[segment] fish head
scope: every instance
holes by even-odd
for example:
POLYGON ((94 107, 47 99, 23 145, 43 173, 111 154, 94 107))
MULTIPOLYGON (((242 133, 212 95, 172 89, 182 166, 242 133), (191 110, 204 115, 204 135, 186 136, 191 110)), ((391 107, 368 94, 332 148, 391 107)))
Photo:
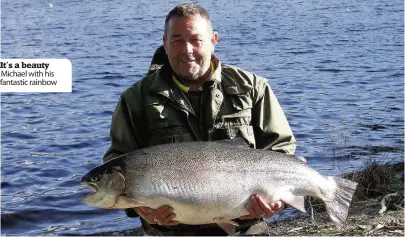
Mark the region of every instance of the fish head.
POLYGON ((92 192, 83 198, 81 202, 94 206, 108 209, 113 208, 116 203, 119 196, 124 192, 125 188, 125 179, 124 175, 120 172, 121 168, 118 166, 111 169, 105 169, 103 165, 94 168, 84 175, 81 179, 81 184, 88 186, 92 191, 92 192))

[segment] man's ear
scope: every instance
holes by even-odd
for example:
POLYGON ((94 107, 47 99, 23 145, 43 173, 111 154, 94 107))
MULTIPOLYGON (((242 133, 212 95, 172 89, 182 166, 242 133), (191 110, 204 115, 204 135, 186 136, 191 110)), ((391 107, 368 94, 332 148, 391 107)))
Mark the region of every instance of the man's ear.
POLYGON ((214 31, 212 36, 211 41, 214 47, 215 45, 216 47, 219 37, 218 32, 214 31))
POLYGON ((214 30, 211 40, 212 46, 212 50, 211 54, 213 54, 215 49, 216 44, 217 46, 218 38, 218 33, 215 31, 214 30))

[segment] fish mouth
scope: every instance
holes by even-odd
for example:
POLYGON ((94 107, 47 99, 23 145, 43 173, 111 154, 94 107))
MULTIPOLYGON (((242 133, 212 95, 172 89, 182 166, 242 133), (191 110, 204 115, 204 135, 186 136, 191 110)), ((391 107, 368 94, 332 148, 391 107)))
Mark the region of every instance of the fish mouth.
POLYGON ((91 189, 91 192, 90 192, 84 197, 80 200, 80 202, 90 204, 88 205, 92 205, 90 200, 92 200, 98 192, 98 188, 97 185, 91 182, 82 181, 81 184, 86 186, 91 189))
POLYGON ((97 192, 99 188, 98 187, 95 183, 89 182, 83 181, 85 182, 81 182, 81 184, 86 186, 90 188, 92 191, 92 193, 97 192))

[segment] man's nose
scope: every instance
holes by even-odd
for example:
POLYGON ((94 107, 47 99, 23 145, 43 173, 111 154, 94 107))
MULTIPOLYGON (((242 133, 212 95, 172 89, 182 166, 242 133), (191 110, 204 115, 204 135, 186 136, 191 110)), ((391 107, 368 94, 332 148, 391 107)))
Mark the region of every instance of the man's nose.
POLYGON ((191 42, 185 42, 185 46, 184 47, 185 53, 189 54, 193 53, 193 49, 194 47, 191 42))

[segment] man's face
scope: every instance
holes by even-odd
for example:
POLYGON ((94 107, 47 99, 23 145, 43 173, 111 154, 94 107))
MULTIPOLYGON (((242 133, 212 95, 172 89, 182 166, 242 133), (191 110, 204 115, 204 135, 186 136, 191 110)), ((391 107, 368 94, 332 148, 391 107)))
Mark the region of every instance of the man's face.
POLYGON ((218 34, 213 32, 207 21, 207 20, 198 15, 190 17, 174 17, 169 20, 166 34, 163 38, 163 43, 171 65, 175 73, 185 79, 190 80, 197 80, 207 72, 210 68, 211 56, 218 39, 218 34))

